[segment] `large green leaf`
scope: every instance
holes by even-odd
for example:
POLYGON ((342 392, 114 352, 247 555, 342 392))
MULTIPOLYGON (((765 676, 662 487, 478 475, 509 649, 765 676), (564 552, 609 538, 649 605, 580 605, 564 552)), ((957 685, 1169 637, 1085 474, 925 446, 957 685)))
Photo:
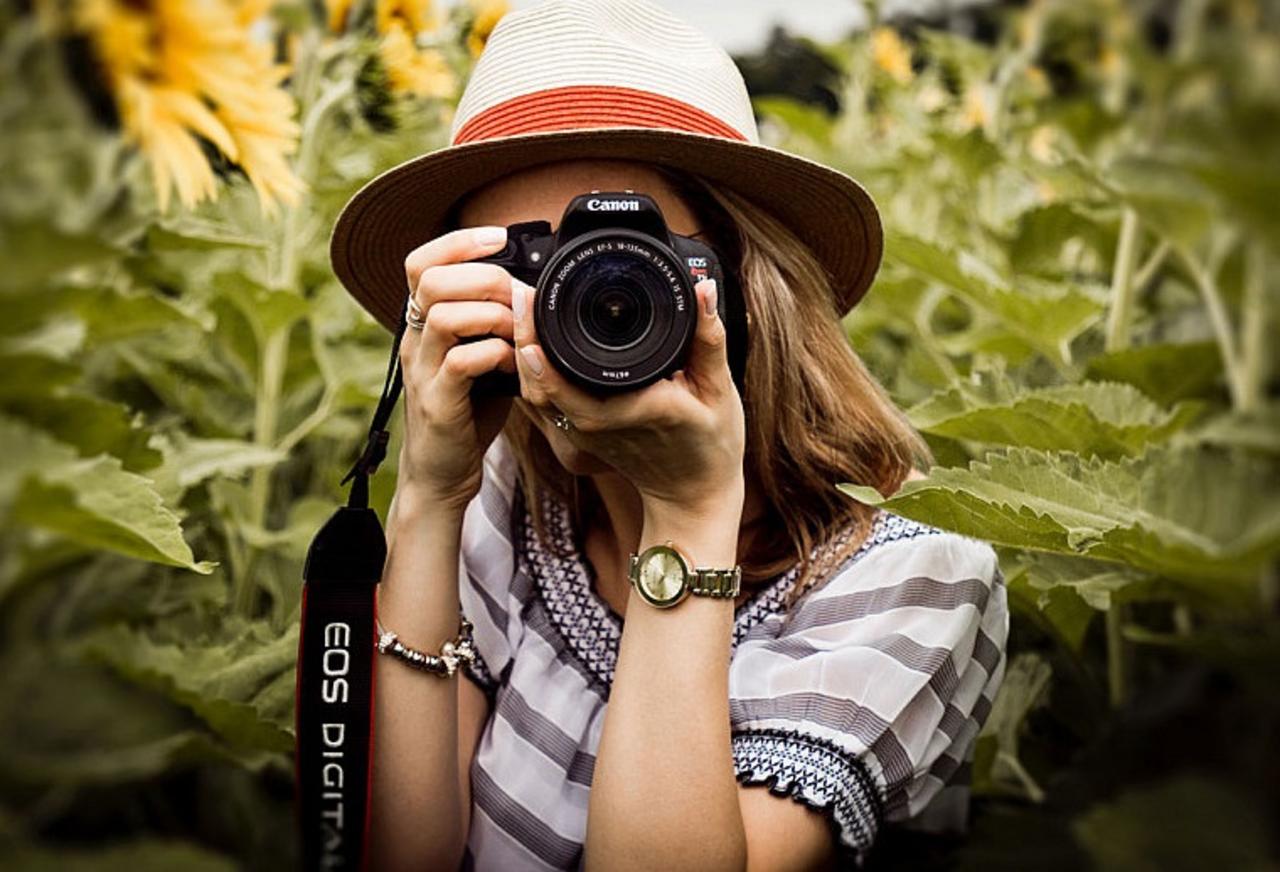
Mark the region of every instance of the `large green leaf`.
POLYGON ((1251 453, 1184 445, 1154 447, 1141 456, 1116 462, 1016 447, 961 468, 934 468, 926 478, 907 482, 893 495, 886 498, 870 487, 846 484, 839 487, 854 498, 930 524, 1003 545, 1111 560, 1173 578, 1221 597, 1240 601, 1252 595, 1257 575, 1280 549, 1280 463, 1251 453))
POLYGON ((946 286, 967 301, 999 318, 1006 327, 1053 359, 1063 362, 1070 361, 1069 343, 1101 316, 1102 303, 1074 288, 1051 291, 1023 280, 1022 287, 1013 287, 1005 282, 998 273, 967 252, 952 250, 943 245, 899 232, 890 234, 886 243, 886 257, 946 286))
POLYGON ((1165 439, 1185 426, 1199 411, 1187 403, 1171 411, 1163 410, 1132 386, 1118 383, 1070 384, 1024 391, 1004 378, 986 377, 976 383, 962 383, 937 394, 907 411, 912 424, 919 429, 947 437, 1006 445, 1019 445, 1047 450, 1060 449, 1111 458, 1140 453, 1147 444, 1165 439))
POLYGON ((196 560, 184 538, 178 516, 164 504, 150 479, 124 470, 118 458, 107 455, 81 459, 72 449, 14 419, 0 416, 0 450, 6 458, 15 458, 0 476, 0 501, 12 497, 8 520, 57 532, 78 544, 207 573, 217 564, 196 560))
POLYGON ((157 690, 192 711, 228 742, 243 749, 284 752, 294 747, 291 731, 286 728, 291 712, 292 698, 281 699, 274 683, 282 676, 291 683, 297 650, 298 626, 293 621, 286 633, 274 633, 263 623, 249 624, 227 639, 178 645, 157 643, 144 635, 119 627, 97 633, 87 644, 86 651, 112 666, 127 678, 157 690))
POLYGON ((1133 385, 1158 402, 1168 404, 1182 399, 1207 396, 1219 381, 1222 370, 1222 359, 1216 344, 1212 342, 1191 343, 1160 343, 1141 346, 1096 356, 1090 359, 1086 368, 1087 378, 1106 381, 1122 381, 1133 385))
POLYGON ((202 761, 228 762, 256 769, 279 761, 279 755, 253 749, 228 747, 200 728, 199 722, 180 707, 146 689, 128 683, 102 667, 75 661, 63 647, 30 647, 5 655, 0 676, 0 709, 6 713, 0 724, 0 776, 26 784, 113 784, 148 778, 202 761))
POLYGON ((83 457, 106 453, 120 458, 124 465, 135 471, 153 467, 162 460, 161 455, 147 445, 152 435, 142 424, 141 417, 123 405, 85 393, 67 390, 36 397, 25 397, 0 404, 5 413, 18 418, 49 433, 62 442, 76 447, 83 457))

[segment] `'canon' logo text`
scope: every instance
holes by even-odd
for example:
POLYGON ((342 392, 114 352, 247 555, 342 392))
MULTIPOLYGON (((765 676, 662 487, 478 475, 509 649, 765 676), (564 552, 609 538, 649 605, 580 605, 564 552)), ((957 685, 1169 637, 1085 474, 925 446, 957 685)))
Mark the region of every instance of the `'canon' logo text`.
POLYGON ((593 198, 586 203, 588 211, 605 211, 609 212, 620 211, 640 211, 640 202, 637 200, 602 200, 597 198, 593 198))

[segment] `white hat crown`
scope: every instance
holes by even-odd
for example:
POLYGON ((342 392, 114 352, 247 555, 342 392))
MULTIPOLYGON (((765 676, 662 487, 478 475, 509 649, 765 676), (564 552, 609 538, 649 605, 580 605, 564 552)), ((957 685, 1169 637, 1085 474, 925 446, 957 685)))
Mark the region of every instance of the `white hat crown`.
POLYGON ((450 142, 457 143, 524 133, 600 126, 661 127, 713 134, 757 144, 759 139, 749 96, 740 72, 726 51, 695 28, 649 0, 550 0, 512 12, 500 19, 475 67, 454 116, 450 142))

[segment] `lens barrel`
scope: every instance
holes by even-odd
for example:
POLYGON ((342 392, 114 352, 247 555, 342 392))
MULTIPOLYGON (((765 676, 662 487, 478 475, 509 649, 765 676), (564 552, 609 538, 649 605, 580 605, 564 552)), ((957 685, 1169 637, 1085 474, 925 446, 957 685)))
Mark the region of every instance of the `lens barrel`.
POLYGON ((639 388, 675 371, 684 357, 696 326, 695 297, 689 277, 677 254, 661 241, 641 232, 607 227, 576 237, 557 250, 539 278, 535 319, 540 342, 551 363, 582 386, 595 391, 618 391, 639 388))

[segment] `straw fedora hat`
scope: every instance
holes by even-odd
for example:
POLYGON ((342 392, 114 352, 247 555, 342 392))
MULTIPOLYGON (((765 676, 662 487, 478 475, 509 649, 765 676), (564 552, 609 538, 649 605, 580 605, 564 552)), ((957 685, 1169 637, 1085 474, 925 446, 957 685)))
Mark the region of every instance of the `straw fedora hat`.
POLYGON ((351 198, 336 221, 329 250, 334 271, 348 291, 391 332, 397 331, 407 295, 404 258, 416 247, 444 231, 448 211, 463 195, 503 176, 539 164, 572 158, 609 158, 641 161, 682 170, 734 191, 771 213, 808 245, 830 274, 838 311, 847 311, 867 292, 882 255, 882 229, 874 201, 858 182, 830 167, 760 144, 748 91, 729 54, 698 31, 648 0, 546 0, 502 17, 475 66, 455 114, 448 147, 411 159, 375 177, 351 198))

